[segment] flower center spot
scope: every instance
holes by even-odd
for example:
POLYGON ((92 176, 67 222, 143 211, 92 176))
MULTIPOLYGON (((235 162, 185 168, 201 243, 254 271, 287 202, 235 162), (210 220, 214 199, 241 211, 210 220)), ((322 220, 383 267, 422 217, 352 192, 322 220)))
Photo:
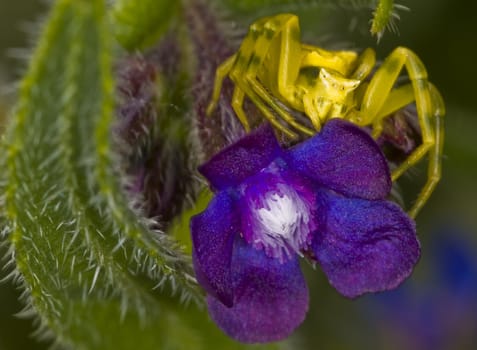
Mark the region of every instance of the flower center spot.
POLYGON ((269 191, 262 196, 256 205, 251 208, 253 215, 254 226, 252 242, 257 248, 264 250, 267 255, 277 258, 281 261, 285 261, 285 257, 291 257, 297 253, 302 255, 300 251, 308 245, 308 238, 310 231, 310 211, 307 204, 303 201, 295 191, 285 186, 280 186, 276 191, 269 191))
POLYGON ((279 238, 288 239, 292 238, 292 234, 296 227, 299 221, 300 215, 297 211, 296 205, 291 198, 285 195, 281 196, 278 194, 274 193, 267 198, 266 199, 266 207, 258 209, 257 217, 265 229, 266 227, 269 235, 279 238))

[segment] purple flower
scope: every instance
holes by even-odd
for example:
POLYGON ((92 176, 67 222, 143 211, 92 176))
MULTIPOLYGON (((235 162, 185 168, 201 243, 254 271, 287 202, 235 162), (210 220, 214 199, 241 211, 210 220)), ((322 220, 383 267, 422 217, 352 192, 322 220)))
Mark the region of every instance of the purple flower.
POLYGON ((236 340, 249 343, 277 341, 286 337, 303 321, 308 308, 308 290, 299 265, 298 256, 306 256, 320 265, 330 282, 342 295, 352 298, 367 292, 376 292, 394 288, 409 276, 419 257, 420 251, 414 224, 399 206, 386 200, 392 186, 387 163, 377 145, 366 132, 343 120, 330 120, 319 134, 287 150, 280 147, 270 126, 262 127, 217 154, 198 170, 208 179, 216 194, 206 210, 191 220, 194 266, 198 281, 208 293, 208 304, 210 315, 223 331, 236 340))

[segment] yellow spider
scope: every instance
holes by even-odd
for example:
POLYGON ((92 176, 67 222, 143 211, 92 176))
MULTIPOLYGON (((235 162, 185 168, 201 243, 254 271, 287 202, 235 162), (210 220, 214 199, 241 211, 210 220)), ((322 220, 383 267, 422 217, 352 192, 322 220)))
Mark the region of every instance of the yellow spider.
POLYGON ((430 196, 441 176, 441 158, 444 133, 442 121, 445 110, 443 99, 437 89, 428 81, 425 67, 415 53, 404 47, 397 47, 371 75, 376 62, 374 50, 367 48, 359 55, 353 51, 330 51, 302 43, 298 18, 292 14, 279 14, 257 20, 252 24, 237 53, 225 60, 217 69, 212 99, 207 111, 208 115, 212 114, 218 102, 223 80, 227 75, 235 84, 232 100, 233 108, 246 131, 251 130, 243 108, 245 95, 253 102, 274 127, 292 138, 299 136, 289 127, 308 135, 314 135, 329 118, 343 118, 361 126, 371 126, 374 139, 381 135, 383 119, 410 103, 415 102, 423 142, 391 174, 394 181, 429 152, 428 180, 408 214, 414 218, 430 196), (282 105, 303 112, 311 121, 315 131, 296 121, 282 105), (410 82, 395 88, 395 84, 403 66, 407 71, 410 82))

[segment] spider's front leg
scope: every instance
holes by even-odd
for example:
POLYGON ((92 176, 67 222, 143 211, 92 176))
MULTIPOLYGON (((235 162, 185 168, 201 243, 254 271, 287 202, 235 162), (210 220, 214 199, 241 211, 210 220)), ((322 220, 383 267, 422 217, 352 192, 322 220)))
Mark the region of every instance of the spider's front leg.
MULTIPOLYGON (((434 118, 429 121, 433 126, 433 142, 429 150, 428 162, 429 162, 428 168, 427 181, 409 212, 410 216, 414 218, 418 215, 417 214, 422 208, 430 197, 441 177, 442 160, 444 137, 444 123, 443 118, 445 114, 445 105, 442 97, 438 90, 430 83, 428 83, 429 91, 433 110, 432 117, 434 118)), ((419 161, 422 156, 420 156, 414 152, 393 172, 392 177, 393 181, 411 166, 419 161)), ((421 125, 422 130, 422 122, 421 125)))
POLYGON ((206 113, 209 117, 211 115, 217 106, 220 97, 220 93, 222 88, 223 81, 228 75, 235 63, 236 59, 236 53, 228 58, 216 69, 216 73, 214 83, 211 100, 206 110, 206 113))
MULTIPOLYGON (((245 82, 246 93, 250 98, 261 110, 267 118, 273 123, 275 118, 268 109, 269 108, 291 126, 307 135, 313 135, 314 131, 300 124, 281 106, 277 102, 275 97, 271 95, 270 91, 281 100, 292 107, 303 102, 297 100, 296 87, 295 83, 300 69, 303 56, 298 19, 294 14, 280 14, 269 19, 264 24, 255 43, 253 53, 241 80, 245 82)), ((287 128, 278 123, 273 125, 278 129, 286 133, 294 139, 295 134, 291 135, 287 128)), ((241 78, 237 76, 237 80, 241 78)))
POLYGON ((290 15, 285 15, 263 18, 251 25, 249 32, 243 42, 237 55, 236 63, 232 68, 229 75, 236 85, 232 105, 233 108, 240 120, 246 119, 245 113, 243 109, 244 96, 247 96, 261 112, 266 119, 277 129, 281 131, 291 138, 298 136, 280 123, 270 109, 270 108, 283 118, 295 126, 295 121, 278 105, 270 94, 257 79, 259 72, 274 68, 274 64, 269 64, 264 68, 264 61, 281 31, 284 24, 290 15))
POLYGON ((248 120, 242 107, 244 96, 243 84, 240 84, 240 78, 236 78, 246 71, 250 60, 253 54, 256 39, 261 31, 264 22, 268 20, 267 18, 262 18, 251 25, 250 29, 239 48, 238 52, 226 59, 216 70, 216 72, 211 100, 206 110, 206 115, 211 116, 218 103, 224 79, 229 75, 236 85, 233 93, 232 102, 232 106, 236 114, 246 131, 250 131, 248 120))
POLYGON ((292 107, 296 101, 295 87, 294 83, 298 75, 302 56, 298 18, 291 14, 282 14, 261 19, 252 24, 237 53, 225 61, 217 70, 212 100, 207 109, 207 114, 210 115, 216 107, 220 94, 223 79, 228 75, 235 84, 235 88, 232 101, 232 106, 245 129, 249 130, 247 118, 243 109, 243 103, 245 96, 249 98, 275 128, 282 131, 291 138, 296 138, 296 134, 290 130, 277 119, 277 115, 295 129, 312 136, 314 131, 300 124, 277 102, 277 98, 292 107))
POLYGON ((428 179, 415 202, 409 213, 414 218, 427 201, 441 177, 441 160, 444 134, 443 127, 443 118, 445 111, 443 99, 437 89, 428 82, 426 69, 421 61, 413 52, 406 48, 398 47, 391 53, 376 72, 370 82, 362 101, 361 107, 356 122, 362 125, 373 124, 373 137, 378 137, 382 129, 382 118, 415 100, 422 138, 422 143, 409 155, 407 159, 392 172, 392 180, 394 181, 412 166, 422 159, 429 152, 428 179), (411 84, 392 89, 403 67, 407 68, 411 84))

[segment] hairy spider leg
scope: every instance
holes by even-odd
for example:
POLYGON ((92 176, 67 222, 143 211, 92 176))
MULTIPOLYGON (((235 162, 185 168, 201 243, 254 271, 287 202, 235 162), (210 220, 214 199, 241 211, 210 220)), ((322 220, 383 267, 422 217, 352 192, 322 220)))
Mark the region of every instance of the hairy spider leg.
POLYGON ((252 24, 237 53, 236 53, 228 58, 221 64, 217 67, 214 83, 213 91, 212 95, 211 100, 207 108, 206 113, 209 117, 211 115, 217 106, 224 79, 229 76, 232 70, 236 68, 237 65, 242 65, 245 59, 247 63, 250 57, 251 53, 246 55, 248 46, 250 48, 249 41, 255 41, 251 38, 257 35, 256 27, 260 27, 261 23, 266 21, 269 17, 266 17, 259 20, 252 24))
POLYGON ((409 212, 409 215, 414 219, 427 201, 434 190, 441 177, 441 172, 444 137, 444 125, 445 105, 442 96, 433 84, 429 83, 429 90, 434 110, 433 116, 434 120, 434 146, 430 149, 428 158, 429 163, 428 168, 428 179, 409 212))
POLYGON ((211 115, 216 107, 220 96, 220 92, 222 88, 223 81, 228 75, 234 81, 235 87, 232 98, 232 106, 238 118, 244 127, 245 131, 250 132, 249 122, 243 109, 243 102, 245 95, 245 90, 247 90, 247 96, 251 99, 272 125, 281 130, 289 137, 296 138, 296 134, 285 128, 277 121, 275 117, 267 108, 257 95, 252 91, 243 83, 241 78, 244 74, 249 63, 252 58, 255 45, 256 38, 260 36, 261 29, 268 18, 264 18, 252 24, 248 33, 241 45, 238 52, 229 58, 217 68, 213 91, 211 101, 207 108, 207 115, 211 115))
POLYGON ((383 128, 383 119, 393 113, 415 101, 414 86, 410 83, 391 90, 382 107, 379 111, 375 118, 373 122, 372 135, 375 140, 381 135, 383 128))
POLYGON ((234 54, 225 60, 216 70, 214 85, 211 100, 206 110, 207 117, 211 115, 217 106, 220 97, 220 93, 222 88, 223 81, 233 67, 235 63, 237 54, 234 54))
MULTIPOLYGON (((265 87, 261 81, 265 82, 266 86, 272 91, 278 91, 277 85, 280 86, 280 80, 285 75, 287 80, 295 80, 298 75, 302 54, 301 49, 301 44, 299 40, 299 33, 297 17, 290 15, 277 16, 265 23, 255 43, 252 56, 248 66, 244 74, 244 81, 248 84, 246 94, 249 95, 254 103, 259 102, 252 98, 253 95, 249 93, 249 89, 251 90, 276 113, 286 122, 296 129, 310 136, 314 134, 313 130, 304 126, 299 123, 277 103, 275 99, 265 87), (268 58, 265 71, 261 69, 266 58, 268 58), (293 32, 298 30, 298 34, 293 32)), ((290 85, 291 90, 295 88, 295 85, 290 85)), ((279 127, 280 130, 284 131, 283 127, 279 127)))
MULTIPOLYGON (((246 52, 250 46, 248 42, 252 40, 251 37, 256 36, 256 28, 260 26, 260 23, 265 21, 268 19, 264 18, 252 25, 238 52, 227 59, 217 68, 211 100, 207 108, 206 113, 209 117, 211 115, 217 106, 224 79, 228 76, 232 77, 232 71, 244 65, 249 59, 251 54, 246 52)), ((232 98, 232 106, 237 116, 244 128, 246 132, 250 132, 250 126, 247 118, 242 108, 244 96, 244 92, 236 80, 234 81, 235 85, 232 98)))
POLYGON ((355 62, 355 66, 353 71, 350 76, 351 79, 360 80, 364 79, 370 74, 374 67, 376 63, 376 54, 374 50, 370 48, 366 48, 358 57, 355 62))
MULTIPOLYGON (((443 136, 441 119, 444 105, 439 93, 427 80, 427 72, 422 62, 413 52, 406 48, 398 47, 388 56, 371 80, 365 93, 359 113, 355 116, 357 125, 377 125, 382 121, 383 107, 387 101, 399 105, 410 99, 409 88, 395 89, 396 92, 391 93, 393 86, 403 67, 407 69, 411 83, 417 110, 417 114, 421 130, 422 142, 408 157, 405 161, 392 172, 392 180, 394 181, 403 173, 423 158, 433 146, 433 155, 435 159, 429 162, 427 181, 409 214, 414 217, 427 200, 440 178, 440 161, 443 136), (438 121, 431 125, 431 121, 433 117, 438 121)), ((379 130, 382 126, 377 126, 379 130)))
MULTIPOLYGON (((437 89, 433 84, 428 82, 428 86, 432 105, 434 109, 432 115, 434 138, 434 142, 432 146, 429 150, 428 179, 409 212, 410 217, 415 218, 429 198, 441 177, 441 162, 443 150, 444 131, 443 124, 443 117, 445 114, 445 106, 442 97, 437 89)), ((414 101, 415 98, 412 84, 407 84, 391 91, 386 103, 380 111, 377 118, 380 120, 385 117, 414 101)), ((420 160, 419 158, 414 160, 409 157, 391 174, 394 182, 400 175, 415 163, 420 160)), ((379 135, 382 130, 382 124, 378 122, 379 130, 379 135)), ((373 135, 375 130, 373 126, 373 135)))
MULTIPOLYGON (((253 89, 250 84, 250 77, 257 76, 257 70, 262 66, 264 56, 256 55, 257 43, 264 37, 265 27, 270 18, 264 18, 251 25, 249 32, 243 41, 238 53, 235 65, 231 69, 229 75, 236 85, 236 90, 235 97, 232 102, 232 106, 240 120, 247 119, 243 107, 244 96, 247 96, 263 114, 266 119, 276 128, 282 131, 290 138, 297 138, 296 134, 281 124, 267 106, 266 103, 275 105, 279 115, 287 114, 279 108, 271 98, 269 99, 263 97, 260 90, 253 89), (237 89, 242 91, 238 93, 237 89)), ((264 51, 268 51, 270 44, 268 39, 261 47, 264 51)), ((290 121, 298 127, 304 128, 293 120, 290 121)))
POLYGON ((261 111, 264 116, 276 129, 281 130, 285 134, 292 139, 294 139, 298 136, 293 132, 287 128, 282 125, 264 103, 260 97, 256 95, 254 90, 249 90, 242 81, 238 81, 235 89, 233 98, 232 102, 232 106, 234 110, 244 126, 244 127, 247 132, 250 131, 248 124, 246 125, 243 124, 243 120, 247 121, 243 107, 243 103, 245 95, 244 90, 248 90, 247 95, 253 102, 257 108, 261 111))
MULTIPOLYGON (((211 100, 206 110, 206 115, 211 116, 213 112, 216 108, 220 97, 220 93, 222 88, 223 80, 227 77, 234 66, 238 55, 234 54, 225 61, 216 69, 216 73, 212 95, 211 100)), ((241 101, 243 101, 244 95, 243 91, 237 86, 234 89, 232 99, 232 106, 237 105, 241 105, 241 101)), ((250 132, 250 128, 248 120, 246 117, 244 112, 238 114, 235 107, 234 109, 237 115, 246 132, 250 132)))
MULTIPOLYGON (((261 111, 268 120, 278 129, 285 133, 291 138, 295 138, 298 136, 278 122, 275 116, 271 113, 266 104, 286 121, 297 129, 312 136, 312 131, 298 123, 276 103, 267 91, 256 78, 273 41, 278 33, 276 28, 280 28, 283 20, 291 16, 285 15, 281 16, 277 16, 272 19, 266 18, 256 22, 250 28, 249 33, 244 40, 239 51, 240 59, 230 72, 230 77, 261 111)), ((238 115, 244 114, 243 109, 243 95, 241 99, 234 99, 233 104, 233 108, 238 115)))
MULTIPOLYGON (((281 97, 287 104, 293 108, 298 109, 301 102, 296 90, 296 81, 300 70, 303 57, 306 53, 302 50, 301 37, 298 16, 290 14, 285 14, 278 17, 278 21, 274 22, 270 21, 265 24, 265 30, 269 37, 274 36, 269 44, 269 48, 267 53, 257 42, 257 51, 259 50, 265 55, 269 53, 267 57, 268 60, 266 69, 261 71, 259 77, 271 91, 274 94, 281 97)), ((265 36, 260 44, 267 39, 265 36)))
POLYGON ((241 107, 243 104, 244 96, 244 92, 240 87, 236 85, 233 91, 232 100, 232 107, 234 110, 245 131, 250 133, 250 126, 247 118, 245 114, 245 113, 241 107))

